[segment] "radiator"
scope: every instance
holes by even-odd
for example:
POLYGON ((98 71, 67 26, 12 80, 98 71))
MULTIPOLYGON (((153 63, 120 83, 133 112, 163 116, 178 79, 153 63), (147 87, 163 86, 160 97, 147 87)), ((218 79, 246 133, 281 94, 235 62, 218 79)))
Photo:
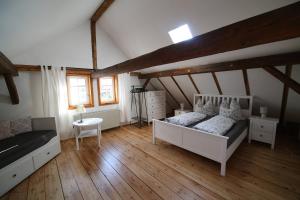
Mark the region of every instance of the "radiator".
MULTIPOLYGON (((112 128, 119 127, 120 125, 120 110, 116 109, 108 109, 110 110, 97 111, 93 112, 83 113, 83 118, 101 118, 103 119, 103 123, 101 125, 101 129, 104 130, 112 128)), ((80 117, 81 116, 77 115, 73 118, 77 121, 80 117)))

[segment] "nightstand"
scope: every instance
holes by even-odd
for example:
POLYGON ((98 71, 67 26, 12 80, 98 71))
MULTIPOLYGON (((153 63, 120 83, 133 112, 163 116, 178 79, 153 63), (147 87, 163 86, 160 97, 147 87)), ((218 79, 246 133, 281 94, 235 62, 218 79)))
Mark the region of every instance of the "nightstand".
POLYGON ((186 109, 182 110, 180 109, 176 109, 174 112, 175 116, 186 113, 191 112, 192 112, 192 110, 186 109))
POLYGON ((251 140, 254 140, 271 144, 271 148, 274 149, 276 135, 276 131, 278 122, 278 119, 274 118, 262 118, 258 116, 252 116, 248 119, 250 119, 250 129, 248 137, 248 141, 250 144, 251 140))

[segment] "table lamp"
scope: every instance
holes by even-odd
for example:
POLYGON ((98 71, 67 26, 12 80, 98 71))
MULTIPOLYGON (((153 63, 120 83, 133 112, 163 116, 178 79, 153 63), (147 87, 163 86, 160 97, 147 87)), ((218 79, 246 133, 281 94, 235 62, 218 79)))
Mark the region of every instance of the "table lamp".
POLYGON ((80 113, 80 121, 77 123, 82 123, 83 122, 82 113, 85 113, 86 111, 85 107, 83 106, 85 105, 77 105, 76 111, 79 113, 80 113))
POLYGON ((265 118, 267 115, 268 110, 266 106, 260 106, 260 110, 261 118, 265 118))

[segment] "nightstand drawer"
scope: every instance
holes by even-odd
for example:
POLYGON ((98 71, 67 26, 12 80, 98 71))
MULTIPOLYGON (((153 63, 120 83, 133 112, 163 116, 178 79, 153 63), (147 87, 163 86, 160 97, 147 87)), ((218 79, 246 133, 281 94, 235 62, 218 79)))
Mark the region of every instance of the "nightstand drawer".
POLYGON ((272 133, 268 133, 259 131, 256 131, 252 133, 252 139, 263 142, 267 143, 271 143, 272 141, 273 134, 272 133))
POLYGON ((254 122, 253 126, 255 131, 259 131, 263 132, 272 133, 274 128, 274 123, 266 121, 254 121, 253 124, 254 122))

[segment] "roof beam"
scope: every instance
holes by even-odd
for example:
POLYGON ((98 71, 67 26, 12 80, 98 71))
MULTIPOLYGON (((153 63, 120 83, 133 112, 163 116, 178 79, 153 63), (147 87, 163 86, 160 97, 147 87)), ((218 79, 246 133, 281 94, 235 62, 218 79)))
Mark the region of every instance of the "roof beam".
POLYGON ((5 74, 18 75, 18 73, 15 66, 14 65, 0 50, 0 74, 5 74))
POLYGON ((184 68, 169 70, 144 74, 142 74, 138 77, 141 79, 153 78, 173 76, 192 74, 205 73, 225 71, 238 70, 253 68, 260 68, 266 66, 278 66, 290 64, 300 64, 300 52, 292 52, 294 53, 289 53, 267 56, 245 59, 232 61, 217 63, 210 64, 197 66, 184 68))
POLYGON ((9 92, 12 104, 19 104, 19 98, 16 86, 14 82, 13 77, 11 74, 5 74, 3 75, 9 92))
MULTIPOLYGON (((284 123, 286 108, 288 98, 289 88, 286 83, 285 85, 284 83, 284 88, 283 90, 281 106, 280 117, 280 122, 281 124, 284 123)), ((292 71, 292 67, 291 65, 287 65, 285 71, 285 75, 289 77, 290 79, 292 71)))
POLYGON ((197 36, 192 39, 175 44, 170 45, 127 61, 115 65, 101 70, 96 70, 93 74, 94 77, 106 76, 108 75, 128 72, 165 64, 177 62, 200 57, 226 52, 268 43, 300 37, 300 2, 296 2, 296 3, 259 15, 226 26, 197 36))
POLYGON ((93 68, 96 69, 97 69, 97 48, 96 44, 97 46, 96 35, 96 22, 92 21, 90 21, 90 25, 91 37, 91 42, 92 52, 92 56, 93 68))
POLYGON ((250 96, 250 89, 248 77, 247 69, 242 69, 244 83, 245 87, 246 95, 250 96))
POLYGON ((292 89, 299 94, 300 94, 300 84, 294 80, 292 79, 287 75, 283 73, 274 67, 264 67, 264 69, 276 78, 282 82, 287 86, 292 89))
POLYGON ((177 100, 167 88, 159 78, 156 79, 161 83, 161 84, 170 96, 176 103, 179 107, 180 104, 177 100))
POLYGON ((200 91, 196 85, 191 75, 192 74, 188 74, 188 76, 193 85, 196 90, 199 95, 200 93, 200 91))
POLYGON ((180 91, 190 106, 193 107, 193 105, 189 99, 183 91, 178 83, 172 75, 171 77, 173 81, 176 85, 177 87, 180 91))
POLYGON ((97 22, 97 21, 104 13, 111 5, 114 1, 115 0, 104 0, 103 2, 96 11, 91 18, 91 21, 96 22, 97 22))
POLYGON ((212 75, 216 86, 220 95, 222 95, 223 94, 218 80, 216 75, 215 72, 211 72, 212 75))

